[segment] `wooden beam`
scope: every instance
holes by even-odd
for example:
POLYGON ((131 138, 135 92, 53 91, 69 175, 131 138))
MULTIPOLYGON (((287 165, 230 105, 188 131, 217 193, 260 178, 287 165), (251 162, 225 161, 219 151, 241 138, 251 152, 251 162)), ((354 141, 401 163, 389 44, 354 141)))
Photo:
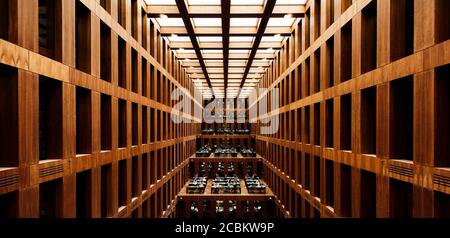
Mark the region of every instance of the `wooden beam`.
MULTIPOLYGON (((209 78, 212 82, 213 79, 225 79, 224 74, 213 74, 209 73, 209 78)), ((244 74, 229 74, 228 77, 228 79, 242 79, 243 75, 244 74)), ((248 74, 248 78, 255 79, 261 79, 262 77, 261 75, 257 74, 248 74)), ((202 74, 196 75, 194 74, 193 78, 204 79, 205 79, 204 75, 202 74)))
MULTIPOLYGON (((191 22, 189 14, 184 0, 176 0, 176 2, 177 6, 189 35, 190 38, 193 46, 196 52, 197 57, 199 62, 201 66, 206 79, 209 85, 211 85, 207 70, 203 58, 197 39, 195 35, 195 32, 191 22)), ((213 94, 212 90, 211 91, 213 94)))
MULTIPOLYGON (((243 5, 236 5, 230 7, 230 18, 262 18, 264 15, 264 8, 260 6, 256 5, 247 6, 243 5)), ((193 6, 189 6, 188 10, 190 17, 195 18, 222 18, 222 13, 220 5, 197 5, 193 6)), ((294 17, 299 18, 304 17, 306 10, 306 6, 299 4, 294 4, 290 5, 280 5, 275 7, 269 17, 276 18, 283 18, 286 14, 290 14, 294 17)), ((170 6, 164 5, 148 5, 147 8, 148 16, 151 18, 157 18, 164 15, 170 18, 182 18, 180 12, 175 5, 170 6)))
MULTIPOLYGON (((257 27, 241 26, 236 26, 230 27, 228 22, 228 29, 229 36, 257 36, 257 27)), ((199 27, 193 28, 197 36, 223 36, 223 28, 225 23, 222 23, 222 27, 199 27)), ((278 34, 282 36, 289 36, 292 34, 293 28, 289 26, 271 26, 266 28, 265 32, 262 34, 265 36, 272 36, 278 34)), ((162 36, 170 36, 175 33, 178 36, 188 36, 189 34, 184 26, 170 26, 168 27, 161 27, 161 32, 162 36)))
MULTIPOLYGON (((236 49, 237 50, 242 50, 246 49, 251 50, 254 43, 250 42, 230 42, 230 46, 229 49, 232 50, 236 49)), ((194 49, 191 42, 189 41, 179 41, 175 42, 171 42, 170 44, 170 48, 173 49, 194 49)), ((204 50, 213 49, 211 50, 218 49, 223 49, 222 42, 201 42, 203 43, 199 43, 201 49, 204 50)), ((282 45, 281 43, 277 42, 261 42, 259 49, 260 48, 267 48, 265 49, 271 48, 275 50, 281 49, 282 45)))
MULTIPOLYGON (((246 65, 247 65, 245 61, 233 62, 235 61, 230 61, 229 63, 229 67, 232 68, 239 68, 246 67, 246 65)), ((223 68, 223 63, 219 62, 206 62, 208 68, 213 68, 211 67, 219 68, 223 68)), ((201 67, 200 63, 198 62, 194 62, 190 61, 192 62, 183 62, 182 68, 183 67, 201 67)), ((264 62, 256 62, 252 65, 255 67, 268 67, 270 66, 268 61, 264 62)))
POLYGON ((224 80, 225 97, 226 99, 228 83, 229 55, 229 51, 230 29, 230 16, 231 4, 231 0, 221 0, 222 22, 222 34, 223 54, 224 76, 223 74, 224 80))
MULTIPOLYGON (((243 53, 229 53, 225 55, 225 52, 222 56, 222 53, 203 53, 202 55, 204 60, 220 60, 224 59, 225 61, 225 57, 229 58, 231 60, 247 60, 249 56, 249 54, 243 53)), ((198 57, 196 53, 178 53, 177 56, 180 59, 197 59, 197 56, 198 57)), ((259 54, 255 54, 254 59, 272 59, 276 56, 272 53, 257 53, 259 54)))
MULTIPOLYGON (((255 38, 252 50, 249 58, 247 64, 246 71, 244 72, 244 76, 241 83, 241 89, 244 85, 246 79, 252 65, 258 49, 260 45, 262 38, 263 35, 265 31, 271 15, 274 9, 276 2, 276 0, 268 0, 266 3, 263 16, 260 23, 257 36, 255 38)), ((239 91, 238 96, 239 98, 240 92, 240 91, 239 91)))

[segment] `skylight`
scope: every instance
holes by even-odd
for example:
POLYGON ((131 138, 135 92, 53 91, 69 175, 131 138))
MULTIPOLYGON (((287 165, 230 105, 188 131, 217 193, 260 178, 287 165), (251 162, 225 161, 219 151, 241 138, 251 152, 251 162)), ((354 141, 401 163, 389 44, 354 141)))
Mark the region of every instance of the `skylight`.
POLYGON ((199 42, 222 42, 222 37, 214 37, 205 36, 201 37, 198 37, 199 42))
POLYGON ((168 26, 184 26, 184 23, 182 19, 180 18, 157 18, 158 23, 161 27, 168 26))
POLYGON ((176 4, 175 0, 145 0, 145 2, 149 5, 176 5, 176 4))
POLYGON ((259 20, 259 18, 231 18, 230 21, 230 26, 250 26, 257 27, 259 20))
POLYGON ((221 0, 187 0, 188 4, 191 5, 219 5, 220 7, 221 3, 221 0))
POLYGON ((177 36, 179 37, 168 37, 169 41, 172 42, 183 42, 190 41, 190 38, 186 36, 187 37, 182 36, 184 37, 177 36))
POLYGON ((270 20, 269 18, 268 26, 292 26, 295 20, 295 18, 271 18, 270 20))
POLYGON ((234 37, 230 37, 230 42, 253 42, 254 37, 248 37, 240 36, 236 36, 234 37))
POLYGON ((221 24, 222 20, 219 18, 193 18, 194 26, 195 27, 203 27, 208 26, 212 27, 217 26, 221 26, 221 24))
MULTIPOLYGON (((169 11, 165 13, 165 7, 153 8, 162 12, 151 12, 158 24, 159 31, 163 32, 164 38, 168 40, 169 46, 174 51, 181 62, 190 79, 200 81, 200 87, 204 88, 203 95, 211 95, 200 61, 206 66, 206 72, 209 76, 213 89, 222 89, 217 96, 224 96, 225 78, 225 73, 228 72, 228 87, 235 87, 227 92, 228 96, 236 97, 240 86, 244 79, 244 73, 248 67, 249 71, 244 83, 245 89, 252 89, 257 86, 284 41, 292 32, 292 27, 297 20, 295 16, 303 14, 304 8, 300 7, 305 4, 307 0, 276 0, 276 6, 285 5, 289 10, 285 14, 279 11, 284 8, 277 8, 277 14, 270 18, 264 36, 257 35, 257 30, 262 19, 265 6, 267 0, 231 0, 230 36, 228 45, 223 44, 222 11, 221 0, 183 0, 186 4, 186 10, 190 15, 190 24, 194 32, 194 36, 198 44, 193 44, 190 37, 186 36, 185 26, 181 14, 177 12, 176 0, 144 0, 148 5, 165 5, 169 11), (261 41, 252 65, 248 65, 251 51, 257 38, 261 36, 261 41), (224 69, 224 47, 228 47, 228 69, 224 69), (201 58, 197 59, 196 50, 192 48, 198 45, 201 52, 201 58), (178 31, 177 36, 170 34, 174 28, 178 31), (166 17, 157 17, 166 13, 166 17)), ((241 96, 246 94, 246 90, 241 90, 241 96)))
POLYGON ((276 4, 279 5, 293 5, 306 4, 306 1, 308 0, 277 0, 276 4))
POLYGON ((263 5, 265 1, 266 0, 244 0, 246 1, 240 0, 231 0, 231 5, 263 5))
POLYGON ((261 41, 264 42, 281 42, 285 39, 284 38, 283 36, 279 37, 281 36, 263 36, 261 41))

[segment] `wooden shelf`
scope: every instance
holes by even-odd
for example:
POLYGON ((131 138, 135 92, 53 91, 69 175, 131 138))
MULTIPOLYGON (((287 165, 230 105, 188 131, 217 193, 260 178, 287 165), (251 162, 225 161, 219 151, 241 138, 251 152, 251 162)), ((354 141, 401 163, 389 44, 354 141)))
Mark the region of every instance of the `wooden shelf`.
POLYGON ((27 218, 50 217, 70 218, 81 217, 97 218, 102 217, 161 217, 176 198, 177 193, 186 184, 191 161, 236 162, 231 158, 190 158, 202 143, 221 143, 223 139, 257 149, 261 157, 246 159, 250 163, 261 164, 264 179, 270 187, 283 213, 295 217, 448 217, 450 194, 450 165, 447 146, 449 110, 449 55, 444 53, 450 49, 449 0, 412 1, 408 0, 327 1, 309 0, 306 4, 304 18, 293 25, 291 36, 286 36, 256 87, 269 89, 260 93, 257 102, 246 102, 245 113, 261 105, 262 99, 270 99, 274 88, 280 89, 280 107, 255 119, 279 116, 280 131, 272 135, 259 135, 262 123, 232 123, 232 129, 240 128, 251 129, 252 135, 199 135, 201 130, 213 125, 203 123, 193 115, 174 110, 175 116, 196 120, 197 124, 174 124, 171 119, 173 104, 170 93, 175 89, 182 89, 192 108, 202 108, 204 101, 194 100, 194 85, 167 40, 167 35, 153 19, 148 19, 149 9, 144 0, 92 1, 58 1, 42 0, 35 4, 22 4, 23 1, 0 0, 0 133, 0 205, 0 216, 27 218))
POLYGON ((171 119, 171 114, 200 121, 192 115, 172 110, 173 104, 168 92, 181 87, 189 102, 198 109, 202 105, 192 97, 194 86, 157 26, 151 21, 147 21, 147 6, 143 0, 124 1, 39 1, 39 3, 22 5, 15 1, 7 0, 0 3, 0 49, 2 56, 0 63, 0 107, 3 112, 0 117, 0 147, 4 153, 0 162, 0 202, 7 205, 9 209, 0 209, 0 216, 29 218, 50 217, 66 218, 85 217, 91 218, 108 217, 160 217, 186 181, 188 159, 195 151, 195 142, 201 126, 195 124, 174 124, 171 119), (30 182, 18 183, 24 179, 30 182))
POLYGON ((274 89, 280 90, 280 107, 250 120, 257 120, 278 117, 281 130, 271 135, 258 135, 263 123, 256 123, 251 126, 256 135, 256 150, 264 159, 265 179, 287 212, 294 217, 312 218, 319 217, 441 217, 443 213, 435 211, 436 207, 448 208, 442 204, 450 197, 447 151, 444 147, 449 128, 442 123, 448 119, 447 101, 448 85, 442 79, 448 75, 449 57, 444 57, 442 51, 450 46, 448 20, 450 16, 444 12, 449 3, 444 0, 434 0, 426 4, 419 1, 388 1, 372 0, 359 4, 351 0, 336 1, 310 0, 305 7, 305 18, 295 26, 290 38, 286 40, 257 87, 267 89, 260 94, 257 101, 250 104, 250 110, 260 107, 263 99, 271 98, 274 89), (424 197, 431 198, 429 203, 412 203, 406 199, 403 205, 394 198, 397 193, 402 197, 410 196, 414 201, 422 201, 424 197), (419 178, 434 178, 432 183, 419 178), (393 187, 394 191, 386 188, 393 187))

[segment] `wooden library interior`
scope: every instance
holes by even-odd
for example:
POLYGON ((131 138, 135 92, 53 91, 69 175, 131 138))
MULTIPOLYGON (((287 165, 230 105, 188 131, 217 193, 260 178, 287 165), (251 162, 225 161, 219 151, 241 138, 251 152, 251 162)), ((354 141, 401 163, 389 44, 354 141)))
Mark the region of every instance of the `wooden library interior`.
POLYGON ((179 218, 183 219, 292 218, 450 218, 450 0, 0 0, 0 218, 179 218))

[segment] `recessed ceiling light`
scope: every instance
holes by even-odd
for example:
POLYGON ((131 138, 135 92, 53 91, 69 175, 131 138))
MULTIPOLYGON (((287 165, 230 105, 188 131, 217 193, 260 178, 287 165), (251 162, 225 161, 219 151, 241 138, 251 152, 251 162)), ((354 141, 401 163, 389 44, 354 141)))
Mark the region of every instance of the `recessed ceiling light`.
POLYGON ((292 18, 292 14, 287 14, 283 16, 285 17, 283 18, 292 18))
POLYGON ((168 16, 164 14, 160 14, 160 16, 159 17, 163 19, 167 19, 168 17, 168 16))
POLYGON ((262 61, 267 61, 267 59, 265 58, 263 58, 262 61))

